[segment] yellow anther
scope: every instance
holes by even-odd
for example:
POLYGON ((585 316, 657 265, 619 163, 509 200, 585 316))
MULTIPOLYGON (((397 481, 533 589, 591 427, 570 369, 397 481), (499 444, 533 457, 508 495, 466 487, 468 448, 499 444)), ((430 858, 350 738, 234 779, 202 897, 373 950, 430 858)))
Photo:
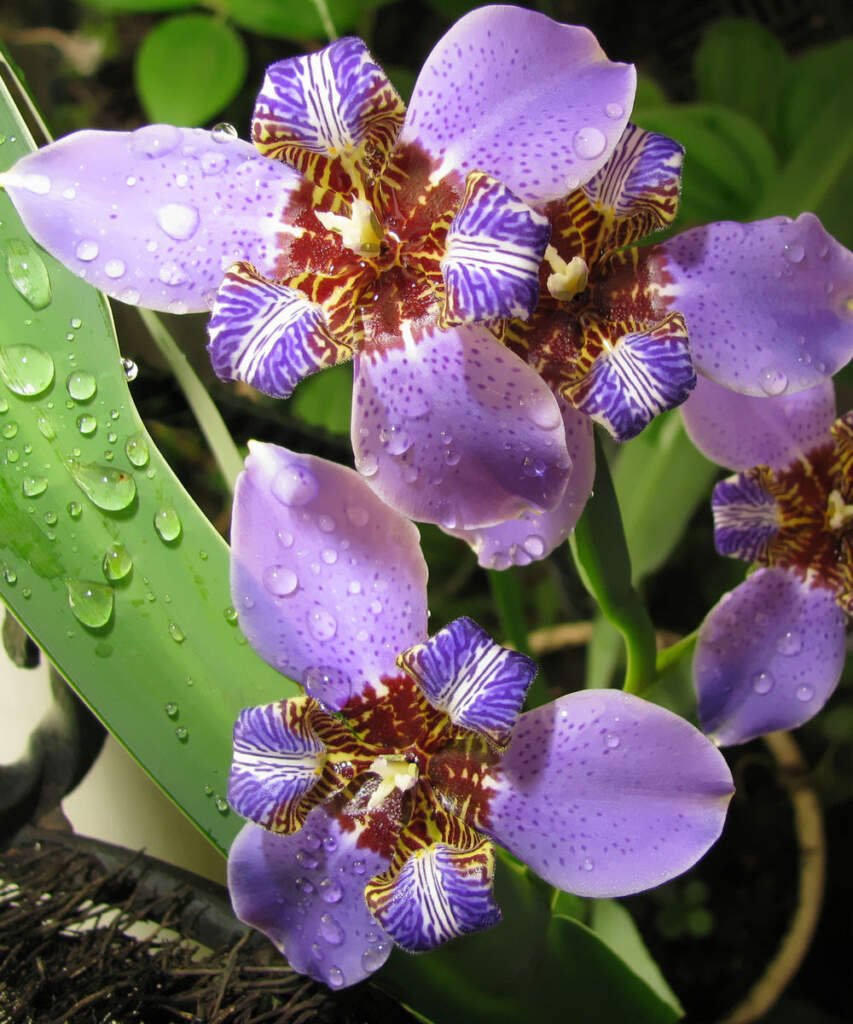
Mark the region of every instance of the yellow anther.
POLYGON ((588 280, 588 267, 584 259, 576 255, 568 262, 562 259, 552 245, 546 248, 544 256, 553 272, 547 279, 547 288, 550 294, 555 298, 562 301, 569 301, 582 292, 586 288, 588 280))
POLYGON ((853 505, 846 504, 839 490, 833 489, 829 495, 827 514, 827 519, 830 530, 838 531, 844 528, 853 521, 853 505))
POLYGON ((416 763, 409 761, 402 757, 392 756, 380 756, 375 758, 368 771, 380 775, 380 782, 376 789, 371 795, 366 808, 368 811, 376 809, 396 788, 403 792, 410 790, 416 785, 418 777, 418 768, 416 763))
POLYGON ((344 245, 358 255, 375 256, 379 254, 383 235, 382 230, 373 208, 366 200, 358 198, 351 202, 351 213, 349 217, 329 212, 315 211, 315 216, 326 229, 340 235, 344 245))

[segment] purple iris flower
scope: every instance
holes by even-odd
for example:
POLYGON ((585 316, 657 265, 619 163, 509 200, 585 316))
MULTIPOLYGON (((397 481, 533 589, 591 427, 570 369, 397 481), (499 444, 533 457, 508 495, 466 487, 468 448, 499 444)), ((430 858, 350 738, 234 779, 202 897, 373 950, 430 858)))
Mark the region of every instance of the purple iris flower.
POLYGON ((412 518, 470 529, 550 509, 564 496, 571 465, 560 408, 550 388, 530 365, 503 346, 485 324, 528 316, 539 299, 539 267, 551 231, 546 216, 532 207, 567 194, 568 183, 586 180, 603 166, 625 127, 636 83, 632 66, 609 62, 590 32, 515 7, 486 7, 464 16, 435 47, 418 78, 408 110, 359 39, 341 39, 319 52, 271 65, 256 103, 250 146, 221 128, 212 132, 157 125, 131 133, 80 132, 21 160, 2 180, 33 236, 79 275, 117 299, 173 312, 211 310, 210 351, 216 373, 284 398, 306 374, 354 358, 353 444, 357 466, 383 498, 412 518))
POLYGON ((267 934, 295 968, 335 987, 354 983, 382 966, 394 944, 416 952, 495 923, 501 915, 492 895, 494 839, 552 884, 587 897, 626 894, 662 883, 692 865, 720 835, 732 789, 730 771, 712 743, 686 721, 651 703, 615 690, 581 691, 520 715, 522 702, 536 670, 530 658, 497 645, 472 621, 463 617, 427 638, 426 570, 415 527, 382 502, 359 475, 342 466, 254 442, 236 488, 232 534, 232 595, 246 638, 266 661, 303 684, 307 695, 244 710, 235 726, 229 800, 248 819, 229 855, 229 888, 237 916, 267 934))
POLYGON ((691 411, 687 423, 694 441, 710 457, 739 473, 717 484, 713 497, 716 547, 720 553, 748 560, 759 567, 712 609, 700 628, 694 663, 701 727, 720 744, 738 744, 770 731, 798 727, 821 709, 837 685, 844 664, 847 617, 853 612, 853 413, 835 420, 835 400, 831 381, 822 384, 786 397, 760 398, 729 393, 691 411))

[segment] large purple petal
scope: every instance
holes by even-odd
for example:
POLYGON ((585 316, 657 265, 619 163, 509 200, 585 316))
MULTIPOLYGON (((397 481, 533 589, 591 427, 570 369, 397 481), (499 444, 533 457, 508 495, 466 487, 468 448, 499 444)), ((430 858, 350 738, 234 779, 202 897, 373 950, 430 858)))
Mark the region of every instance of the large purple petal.
POLYGON ((501 746, 508 741, 527 692, 537 672, 537 665, 527 656, 499 645, 473 620, 464 617, 454 621, 425 642, 402 653, 397 661, 417 682, 432 706, 444 711, 457 726, 480 732, 501 746))
POLYGON ((383 965, 394 945, 367 908, 364 897, 365 882, 388 867, 388 859, 370 850, 356 847, 354 834, 344 832, 322 805, 311 812, 302 831, 288 836, 272 833, 254 824, 246 824, 233 843, 228 857, 228 885, 235 914, 243 922, 265 933, 295 970, 337 989, 364 979, 383 965))
POLYGON ((506 754, 491 772, 496 788, 479 827, 556 887, 588 897, 625 895, 658 885, 686 870, 707 851, 720 834, 733 787, 729 768, 715 747, 685 720, 657 706, 617 690, 590 690, 573 693, 521 716, 506 754))
POLYGON ((469 543, 477 555, 479 564, 485 568, 501 570, 513 565, 524 565, 547 556, 568 538, 583 510, 592 490, 595 472, 595 460, 591 419, 563 403, 563 417, 566 428, 566 443, 572 462, 571 474, 563 497, 553 509, 540 515, 528 512, 518 518, 491 526, 466 530, 445 530, 469 543))
POLYGON ((429 330, 416 339, 410 325, 403 323, 403 346, 356 356, 352 433, 357 468, 383 500, 413 519, 436 523, 448 529, 483 526, 518 516, 529 509, 546 510, 557 504, 565 489, 570 464, 558 403, 540 376, 481 327, 462 326, 445 331, 429 330))
POLYGON ((835 414, 834 386, 830 379, 794 394, 761 398, 741 394, 699 375, 696 388, 681 408, 687 433, 696 445, 709 459, 737 471, 761 464, 779 468, 789 465, 799 454, 826 442, 835 414))
POLYGON ((463 16, 436 45, 419 74, 401 134, 401 141, 418 144, 441 163, 436 178, 457 168, 463 175, 479 169, 504 182, 520 197, 532 203, 563 197, 589 179, 605 163, 626 126, 634 98, 635 76, 633 66, 609 62, 591 32, 584 28, 559 24, 536 12, 509 6, 486 6, 463 16))
POLYGON ((171 312, 207 311, 228 266, 240 260, 249 260, 263 275, 272 276, 282 249, 283 213, 302 178, 290 168, 259 156, 251 145, 223 133, 155 124, 130 133, 85 131, 74 134, 23 158, 1 178, 28 230, 41 245, 93 286, 122 301, 171 312))
POLYGON ((701 627, 693 666, 701 727, 721 745, 737 744, 774 730, 795 728, 812 717, 823 707, 838 683, 844 662, 846 617, 829 590, 802 582, 794 573, 779 569, 760 569, 720 601, 707 616, 701 627))
POLYGON ((274 445, 250 442, 250 454, 236 487, 232 533, 232 594, 243 632, 258 653, 272 665, 304 685, 308 693, 336 710, 369 682, 400 674, 394 662, 397 654, 426 637, 426 568, 415 527, 381 502, 352 470, 308 455, 299 455, 274 445))
POLYGON ((662 285, 660 299, 686 317, 691 351, 698 372, 745 395, 774 396, 816 386, 847 363, 853 355, 853 255, 828 234, 814 215, 805 213, 795 220, 780 217, 744 225, 727 222, 692 229, 660 245, 650 258, 657 263, 662 285))

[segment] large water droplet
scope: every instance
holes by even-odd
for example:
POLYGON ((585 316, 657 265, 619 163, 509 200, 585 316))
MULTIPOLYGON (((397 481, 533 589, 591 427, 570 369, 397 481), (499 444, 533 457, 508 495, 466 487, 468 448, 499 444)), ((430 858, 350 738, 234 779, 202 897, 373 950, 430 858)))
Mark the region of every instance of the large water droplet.
POLYGON ((105 575, 110 581, 117 581, 125 578, 132 569, 132 560, 124 544, 115 540, 106 551, 102 564, 102 568, 105 575))
POLYGON ((578 156, 584 159, 595 159, 603 153, 607 144, 607 139, 603 132, 595 126, 588 126, 575 132, 573 140, 573 147, 578 156))
POLYGON ((379 465, 377 456, 369 451, 356 458, 356 469, 362 476, 371 477, 375 475, 378 471, 379 465))
POLYGON ((77 245, 75 249, 75 254, 77 258, 84 262, 90 262, 97 258, 99 251, 99 247, 96 241, 89 239, 83 239, 77 245))
POLYGON ((320 936, 331 945, 336 946, 341 944, 344 939, 344 932, 337 920, 329 913, 321 915, 320 922, 320 936))
POLYGON ((315 639, 324 642, 333 638, 337 630, 337 622, 333 615, 323 608, 319 607, 315 607, 309 614, 308 620, 310 630, 315 639))
POLYGON ((753 691, 759 695, 766 695, 772 690, 775 684, 775 680, 771 673, 765 671, 761 671, 753 674, 751 683, 753 691))
POLYGON ((211 130, 211 134, 214 141, 221 143, 229 141, 238 138, 238 134, 237 130, 231 123, 221 122, 213 126, 211 130))
POLYGON ((136 486, 132 474, 113 468, 96 464, 85 464, 69 459, 69 468, 77 484, 95 505, 106 511, 117 511, 127 508, 136 496, 136 486))
POLYGON ((272 565, 265 569, 262 577, 264 586, 270 593, 277 597, 284 597, 293 594, 298 586, 298 577, 289 569, 280 565, 272 565))
POLYGON ((52 358, 48 353, 29 345, 22 344, 9 346, 0 349, 0 377, 9 388, 16 394, 29 397, 41 394, 51 385, 54 375, 54 364, 52 358))
POLYGON ((807 684, 803 684, 797 688, 795 695, 797 700, 803 703, 806 703, 813 699, 815 691, 811 685, 807 684))
POLYGON ((85 436, 90 436, 97 430, 97 421, 95 417, 89 414, 83 414, 77 418, 76 424, 79 431, 85 436))
POLYGON ((70 397, 76 401, 82 402, 90 400, 95 394, 97 390, 97 383, 95 378, 91 373, 84 371, 75 371, 69 375, 66 381, 66 389, 70 397))
POLYGON ((305 467, 292 463, 274 477, 271 487, 272 494, 280 502, 289 507, 305 505, 314 499, 318 493, 319 485, 313 473, 305 467))
POLYGON ((555 399, 549 395, 540 400, 536 399, 525 405, 525 412, 530 421, 543 429, 548 430, 556 429, 562 422, 560 411, 555 399))
POLYGON ((120 259, 114 258, 107 261, 104 266, 104 271, 107 277, 116 280, 125 274, 127 268, 125 262, 120 259))
POLYGON ((776 642, 776 649, 782 654, 786 656, 792 656, 798 654, 802 649, 803 644, 801 636, 797 633, 793 631, 787 631, 778 638, 776 642))
POLYGON ((36 497, 44 493, 48 486, 48 482, 46 478, 42 477, 26 476, 22 482, 22 492, 27 497, 36 497))
POLYGON ((132 153, 152 158, 164 155, 175 149, 181 140, 181 133, 175 126, 158 124, 145 126, 133 132, 130 139, 129 148, 132 153))
POLYGON ((173 239, 182 241, 191 238, 197 230, 200 219, 198 208, 182 203, 169 203, 159 208, 156 213, 156 220, 161 229, 173 239))
POLYGON ((791 263, 797 264, 803 261, 805 254, 804 247, 799 243, 786 243, 783 250, 786 260, 791 263))
POLYGON ((45 308, 51 302, 51 285, 46 266, 34 244, 28 240, 20 239, 10 239, 5 243, 6 261, 6 271, 13 286, 32 308, 38 310, 45 308))
POLYGON ((83 624, 91 628, 98 628, 104 626, 109 620, 112 614, 114 598, 112 589, 106 584, 83 580, 65 580, 68 604, 76 618, 83 624))
POLYGON ((324 878, 319 885, 319 890, 321 898, 325 903, 332 904, 339 903, 343 896, 343 890, 340 884, 335 880, 328 878, 324 878))
POLYGON ((363 968, 369 972, 377 971, 386 961, 388 945, 380 943, 370 947, 362 953, 361 960, 363 968))
POLYGON ((525 539, 522 546, 533 558, 539 558, 543 555, 546 546, 544 540, 541 536, 533 534, 525 539))
POLYGON ((788 381, 786 374, 777 368, 773 367, 767 367, 761 371, 759 378, 759 384, 763 391, 770 396, 777 396, 782 394, 787 389, 788 381))
POLYGON ((344 986, 345 982, 345 978, 341 969, 335 965, 330 965, 327 972, 327 980, 330 987, 334 989, 338 989, 344 986))
POLYGON ((158 510, 154 516, 154 525, 158 534, 164 542, 169 543, 176 541, 180 536, 182 529, 182 525, 178 514, 173 507, 168 506, 158 510))
POLYGON ((144 435, 141 431, 128 437, 125 447, 125 451, 128 459, 133 465, 140 468, 145 466, 149 460, 149 448, 144 435))

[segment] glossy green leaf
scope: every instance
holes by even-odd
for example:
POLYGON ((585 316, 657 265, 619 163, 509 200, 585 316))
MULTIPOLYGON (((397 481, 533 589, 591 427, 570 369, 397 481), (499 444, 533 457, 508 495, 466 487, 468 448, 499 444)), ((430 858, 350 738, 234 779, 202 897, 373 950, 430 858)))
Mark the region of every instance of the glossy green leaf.
POLYGON ((754 21, 736 18, 725 18, 711 25, 705 34, 694 58, 694 72, 698 97, 701 101, 726 107, 745 116, 764 128, 772 138, 778 137, 785 85, 790 63, 780 41, 771 32, 754 21))
MULTIPOLYGON (((0 275, 0 505, 0 596, 88 704, 176 803, 223 852, 242 823, 224 803, 233 722, 242 707, 295 694, 297 687, 263 663, 246 644, 230 609, 228 550, 157 452, 133 405, 116 343, 110 311, 102 296, 34 246, 30 256, 34 270, 43 266, 50 283, 51 302, 37 310, 5 271, 0 275)), ((4 86, 0 86, 0 168, 5 169, 32 146, 4 86)), ((0 194, 0 246, 29 240, 5 194, 0 194)))
POLYGON ((135 65, 135 83, 144 109, 151 120, 185 126, 203 125, 221 112, 240 90, 246 78, 248 59, 245 45, 240 35, 224 22, 206 14, 194 13, 172 17, 158 23, 145 37, 137 53, 135 65))
POLYGON ((688 437, 678 411, 673 411, 657 418, 644 432, 621 447, 613 465, 613 482, 619 502, 629 551, 631 555, 633 580, 637 582, 664 564, 680 539, 699 503, 710 496, 711 484, 718 471, 716 466, 699 453, 688 437))
POLYGON ((288 413, 301 419, 310 426, 319 427, 335 435, 349 436, 350 428, 352 397, 352 365, 346 364, 329 368, 308 377, 302 381, 288 402, 288 413))
MULTIPOLYGON (((221 6, 235 24, 258 34, 298 40, 314 39, 325 40, 327 35, 323 22, 315 4, 310 0, 222 0, 221 6)), ((359 30, 371 11, 389 0, 326 0, 329 15, 337 35, 359 30)))
POLYGON ((701 223, 721 219, 749 219, 756 204, 778 173, 778 161, 774 150, 762 129, 746 116, 719 106, 682 104, 653 108, 637 108, 631 119, 644 128, 671 136, 686 148, 683 176, 683 188, 678 221, 680 225, 701 223))

